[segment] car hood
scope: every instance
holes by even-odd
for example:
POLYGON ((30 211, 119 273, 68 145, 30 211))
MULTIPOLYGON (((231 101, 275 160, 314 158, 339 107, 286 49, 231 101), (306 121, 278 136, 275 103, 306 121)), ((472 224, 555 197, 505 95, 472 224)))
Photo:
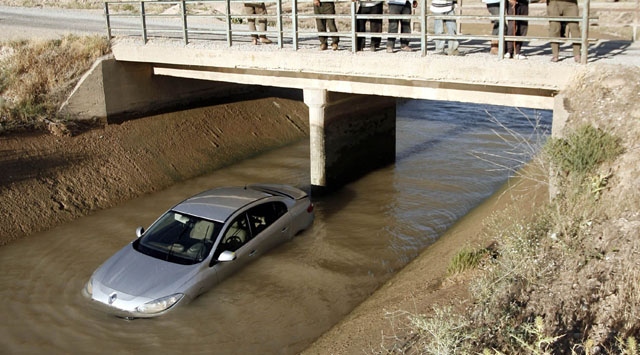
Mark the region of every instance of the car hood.
POLYGON ((125 293, 131 296, 154 299, 176 293, 187 293, 188 282, 196 274, 200 264, 190 265, 181 265, 154 258, 136 251, 132 245, 128 245, 110 258, 96 271, 93 278, 94 282, 115 291, 125 293))

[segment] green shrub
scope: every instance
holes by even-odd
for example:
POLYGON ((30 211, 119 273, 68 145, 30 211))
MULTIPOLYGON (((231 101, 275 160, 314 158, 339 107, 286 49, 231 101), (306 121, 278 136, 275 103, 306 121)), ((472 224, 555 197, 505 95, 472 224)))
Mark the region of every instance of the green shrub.
POLYGON ((551 162, 555 167, 565 174, 575 174, 578 176, 584 176, 589 173, 593 172, 596 167, 603 162, 610 161, 623 152, 620 139, 602 130, 589 125, 583 125, 566 138, 554 139, 550 139, 545 147, 545 151, 551 162))
POLYGON ((460 273, 470 269, 476 268, 480 263, 483 258, 489 254, 489 250, 485 248, 474 250, 464 249, 458 252, 452 259, 448 267, 447 271, 449 275, 460 273))

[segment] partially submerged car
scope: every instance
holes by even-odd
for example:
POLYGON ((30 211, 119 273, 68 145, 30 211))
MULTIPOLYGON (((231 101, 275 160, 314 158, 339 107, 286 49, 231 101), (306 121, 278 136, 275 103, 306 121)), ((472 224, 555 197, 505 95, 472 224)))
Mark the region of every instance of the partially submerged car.
POLYGON ((83 294, 111 313, 124 318, 146 318, 162 315, 180 304, 186 303, 212 287, 246 264, 309 227, 314 221, 313 205, 307 193, 293 186, 270 184, 254 184, 243 187, 228 187, 209 190, 184 200, 163 214, 146 231, 140 226, 136 231, 138 238, 111 257, 95 271, 83 290, 83 294))

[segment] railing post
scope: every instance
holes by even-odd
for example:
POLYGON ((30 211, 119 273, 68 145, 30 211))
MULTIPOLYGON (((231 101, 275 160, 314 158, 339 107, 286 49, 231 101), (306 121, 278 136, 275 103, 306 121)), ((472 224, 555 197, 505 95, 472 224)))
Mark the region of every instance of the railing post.
POLYGON ((185 45, 189 44, 188 43, 188 38, 187 13, 185 0, 182 0, 181 3, 182 27, 183 25, 183 37, 185 45))
POLYGON ((141 0, 140 5, 141 21, 142 31, 143 43, 146 44, 147 42, 146 22, 145 6, 145 2, 141 0))
POLYGON ((357 52, 357 31, 356 6, 356 2, 357 1, 353 0, 350 7, 351 9, 351 26, 352 48, 352 52, 355 53, 357 52))
POLYGON ((427 46, 428 42, 427 33, 427 9, 426 11, 427 2, 426 0, 422 0, 420 6, 421 6, 420 15, 421 38, 421 56, 426 56, 427 52, 427 46))
POLYGON ((299 49, 298 44, 298 21, 297 4, 297 0, 292 0, 292 40, 293 48, 296 52, 299 49))
POLYGON ((505 45, 504 37, 505 25, 505 2, 507 1, 500 1, 499 27, 498 50, 498 57, 500 60, 504 59, 505 45))
POLYGON ((231 47, 232 45, 232 32, 231 11, 231 7, 230 0, 226 0, 225 3, 226 26, 226 30, 227 42, 228 46, 231 47))
POLYGON ((278 33, 278 46, 279 48, 283 48, 283 36, 282 5, 282 0, 277 0, 276 9, 277 13, 276 26, 278 33))
POLYGON ((588 43, 589 24, 590 4, 590 0, 585 0, 583 11, 581 38, 581 64, 586 64, 588 60, 588 47, 589 41, 588 43))
POLYGON ((109 2, 105 2, 104 5, 104 12, 106 23, 107 33, 109 41, 112 37, 110 23, 109 7, 108 9, 109 2))

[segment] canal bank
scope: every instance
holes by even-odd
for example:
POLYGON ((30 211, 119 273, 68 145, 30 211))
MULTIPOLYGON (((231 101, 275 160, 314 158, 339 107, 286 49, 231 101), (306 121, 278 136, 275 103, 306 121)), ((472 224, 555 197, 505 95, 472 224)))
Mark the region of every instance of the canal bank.
POLYGON ((0 214, 2 218, 0 225, 0 245, 50 228, 151 192, 163 190, 176 182, 199 176, 243 159, 308 137, 308 110, 297 91, 273 90, 227 99, 222 102, 210 102, 209 107, 128 120, 118 124, 108 124, 101 128, 85 129, 79 125, 52 130, 52 134, 39 132, 15 134, 0 137, 2 153, 0 167, 3 172, 0 176, 0 214))

